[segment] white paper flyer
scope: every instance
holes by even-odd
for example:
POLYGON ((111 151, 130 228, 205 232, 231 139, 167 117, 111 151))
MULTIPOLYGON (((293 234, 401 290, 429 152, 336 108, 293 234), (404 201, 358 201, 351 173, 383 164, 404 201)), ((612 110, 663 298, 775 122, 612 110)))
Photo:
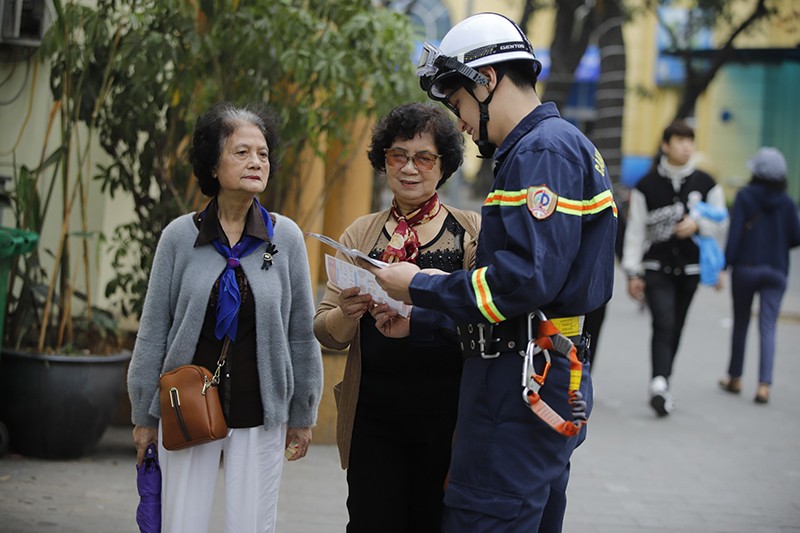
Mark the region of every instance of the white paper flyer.
POLYGON ((387 303, 391 308, 396 310, 400 316, 407 317, 411 307, 402 302, 392 299, 379 285, 373 274, 366 270, 330 255, 326 253, 325 258, 326 270, 328 278, 332 284, 341 289, 345 289, 353 287, 359 287, 362 293, 369 293, 376 303, 387 303))
POLYGON ((388 266, 388 263, 375 259, 356 249, 348 248, 332 238, 320 234, 309 232, 305 232, 305 235, 312 237, 326 244, 348 256, 356 258, 360 258, 379 268, 384 268, 388 266))

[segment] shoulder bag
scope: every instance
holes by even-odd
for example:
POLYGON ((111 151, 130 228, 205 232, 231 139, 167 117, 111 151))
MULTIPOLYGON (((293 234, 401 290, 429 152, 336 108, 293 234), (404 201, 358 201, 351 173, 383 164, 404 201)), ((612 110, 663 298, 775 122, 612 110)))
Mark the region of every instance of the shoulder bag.
POLYGON ((228 429, 224 416, 217 388, 221 369, 225 363, 229 346, 229 339, 226 335, 214 375, 204 367, 197 365, 184 365, 162 375, 159 380, 162 430, 162 445, 168 450, 179 450, 226 437, 228 429))

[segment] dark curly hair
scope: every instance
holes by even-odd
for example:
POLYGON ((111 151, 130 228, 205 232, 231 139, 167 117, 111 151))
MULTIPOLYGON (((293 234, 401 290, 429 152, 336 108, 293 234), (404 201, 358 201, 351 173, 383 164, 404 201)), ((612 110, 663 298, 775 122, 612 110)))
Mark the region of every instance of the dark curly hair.
POLYGON ((440 160, 443 175, 437 185, 437 189, 456 171, 463 161, 464 149, 464 139, 449 116, 441 107, 423 103, 410 103, 396 107, 377 123, 373 129, 371 143, 368 153, 368 158, 374 169, 380 172, 386 172, 385 154, 384 150, 391 147, 396 140, 409 140, 422 133, 430 133, 436 146, 437 153, 442 156, 440 160))
POLYGON ((195 126, 189 158, 195 176, 203 194, 210 197, 217 196, 220 190, 219 180, 213 178, 213 173, 218 164, 222 149, 228 139, 239 126, 246 125, 254 125, 262 132, 269 149, 268 161, 270 166, 269 177, 271 178, 278 168, 279 164, 277 153, 279 138, 277 130, 277 121, 271 110, 265 104, 251 104, 241 108, 227 102, 220 102, 199 117, 195 126))

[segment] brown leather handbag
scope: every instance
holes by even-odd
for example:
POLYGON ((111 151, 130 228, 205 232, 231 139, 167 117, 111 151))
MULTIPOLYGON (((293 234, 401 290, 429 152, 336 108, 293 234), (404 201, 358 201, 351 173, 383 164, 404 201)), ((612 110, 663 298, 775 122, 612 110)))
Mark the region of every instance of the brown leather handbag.
POLYGON ((162 430, 162 444, 168 450, 178 450, 224 438, 228 431, 219 396, 218 387, 220 371, 225 362, 230 338, 226 337, 214 376, 208 369, 198 365, 184 365, 162 375, 159 380, 162 430))

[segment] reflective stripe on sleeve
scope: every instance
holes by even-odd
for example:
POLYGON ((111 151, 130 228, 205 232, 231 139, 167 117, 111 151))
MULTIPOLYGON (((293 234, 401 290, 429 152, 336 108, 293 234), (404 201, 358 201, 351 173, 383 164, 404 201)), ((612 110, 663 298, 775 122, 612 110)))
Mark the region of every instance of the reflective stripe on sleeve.
POLYGON ((499 190, 491 191, 487 197, 484 203, 485 206, 497 205, 502 206, 517 206, 526 204, 527 194, 527 188, 519 191, 509 191, 499 190))
POLYGON ((599 194, 590 199, 578 201, 559 197, 556 210, 563 213, 579 216, 586 215, 595 214, 604 210, 610 207, 613 211, 615 218, 618 213, 611 191, 607 189, 599 194))
MULTIPOLYGON (((594 214, 600 212, 605 209, 611 208, 615 217, 619 214, 611 192, 607 189, 590 199, 586 200, 572 200, 559 196, 556 211, 570 215, 578 216, 594 214)), ((484 203, 485 206, 520 206, 526 204, 528 188, 523 190, 515 191, 496 190, 489 193, 484 203)))
POLYGON ((472 275, 472 283, 476 298, 477 306, 480 312, 492 323, 498 323, 507 320, 499 311, 493 302, 491 292, 486 279, 486 273, 487 267, 482 267, 475 270, 472 275))

